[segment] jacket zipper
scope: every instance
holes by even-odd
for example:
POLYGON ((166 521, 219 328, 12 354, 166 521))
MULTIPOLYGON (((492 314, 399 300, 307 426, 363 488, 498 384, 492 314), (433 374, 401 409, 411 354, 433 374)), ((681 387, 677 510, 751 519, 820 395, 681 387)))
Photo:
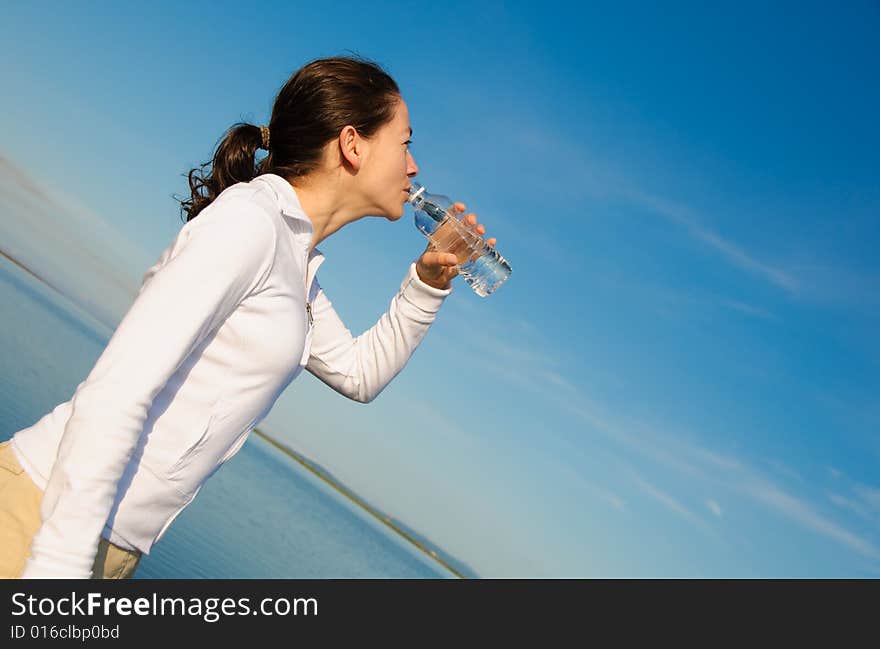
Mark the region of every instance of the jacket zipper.
POLYGON ((308 274, 309 272, 309 256, 307 252, 305 263, 306 287, 305 286, 306 309, 308 316, 308 318, 310 329, 314 322, 309 299, 310 288, 308 274))

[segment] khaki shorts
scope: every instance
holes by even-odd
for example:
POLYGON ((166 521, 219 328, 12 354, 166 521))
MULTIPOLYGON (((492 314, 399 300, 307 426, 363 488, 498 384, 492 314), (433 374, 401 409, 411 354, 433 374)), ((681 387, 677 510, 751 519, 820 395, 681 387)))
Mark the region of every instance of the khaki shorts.
MULTIPOLYGON (((40 508, 42 492, 21 467, 16 459, 9 442, 0 443, 0 578, 19 578, 30 553, 31 540, 41 525, 40 508)), ((117 579, 132 578, 142 555, 139 551, 130 551, 119 547, 102 538, 99 544, 91 578, 106 579, 117 579)))

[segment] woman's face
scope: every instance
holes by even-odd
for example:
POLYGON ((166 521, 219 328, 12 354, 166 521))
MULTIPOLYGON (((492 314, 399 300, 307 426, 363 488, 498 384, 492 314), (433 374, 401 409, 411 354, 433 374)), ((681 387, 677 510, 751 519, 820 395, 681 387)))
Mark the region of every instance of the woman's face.
POLYGON ((402 99, 397 102, 393 118, 385 124, 368 140, 367 155, 360 171, 362 186, 370 204, 376 209, 376 215, 396 220, 402 217, 410 185, 410 179, 418 174, 418 168, 409 150, 409 144, 412 133, 409 122, 408 108, 402 99))

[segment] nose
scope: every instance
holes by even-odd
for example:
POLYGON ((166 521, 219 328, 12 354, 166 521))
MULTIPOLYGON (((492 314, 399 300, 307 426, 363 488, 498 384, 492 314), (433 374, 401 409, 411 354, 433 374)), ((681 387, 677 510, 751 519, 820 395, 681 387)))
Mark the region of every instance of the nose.
POLYGON ((417 175, 419 170, 417 165, 411 152, 407 151, 407 168, 406 172, 408 177, 413 177, 417 175))

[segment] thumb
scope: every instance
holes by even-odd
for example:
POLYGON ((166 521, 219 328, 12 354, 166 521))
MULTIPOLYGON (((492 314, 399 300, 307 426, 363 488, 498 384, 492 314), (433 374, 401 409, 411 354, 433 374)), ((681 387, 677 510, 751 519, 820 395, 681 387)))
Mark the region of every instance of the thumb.
POLYGON ((443 252, 430 251, 425 253, 422 258, 423 262, 427 265, 446 266, 454 266, 458 264, 458 260, 455 254, 443 252))

